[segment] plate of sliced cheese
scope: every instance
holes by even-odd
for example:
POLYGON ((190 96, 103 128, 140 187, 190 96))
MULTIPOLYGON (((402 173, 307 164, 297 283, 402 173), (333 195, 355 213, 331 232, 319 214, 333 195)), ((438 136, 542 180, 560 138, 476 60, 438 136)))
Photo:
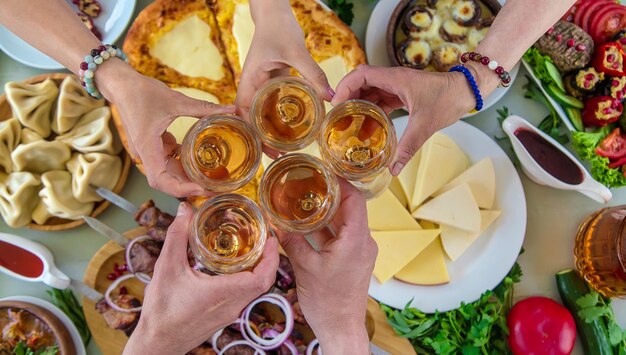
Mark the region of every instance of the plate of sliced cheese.
MULTIPOLYGON (((526 223, 526 203, 522 185, 516 170, 507 156, 491 138, 476 128, 464 122, 460 121, 436 134, 422 147, 397 178, 393 179, 390 188, 380 196, 368 202, 368 219, 372 235, 378 245, 379 251, 369 291, 371 296, 381 302, 396 308, 402 308, 408 303, 424 312, 446 311, 479 298, 482 293, 495 287, 506 275, 519 255, 524 238, 526 223)), ((397 135, 401 136, 407 124, 408 116, 394 120, 397 135)))

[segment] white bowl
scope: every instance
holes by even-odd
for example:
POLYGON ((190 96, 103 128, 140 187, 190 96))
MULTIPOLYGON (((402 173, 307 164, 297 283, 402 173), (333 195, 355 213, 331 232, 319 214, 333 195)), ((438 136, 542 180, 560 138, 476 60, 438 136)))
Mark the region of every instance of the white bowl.
POLYGON ((505 120, 502 125, 503 129, 510 139, 514 150, 521 164, 523 172, 533 181, 539 184, 563 190, 573 190, 581 193, 600 203, 606 203, 610 201, 612 197, 611 191, 605 186, 593 179, 593 178, 581 163, 571 153, 555 140, 521 117, 512 115, 505 120), (575 163, 583 175, 583 181, 575 185, 566 183, 554 177, 541 166, 530 154, 515 134, 520 129, 525 129, 536 133, 568 157, 571 161, 575 163))

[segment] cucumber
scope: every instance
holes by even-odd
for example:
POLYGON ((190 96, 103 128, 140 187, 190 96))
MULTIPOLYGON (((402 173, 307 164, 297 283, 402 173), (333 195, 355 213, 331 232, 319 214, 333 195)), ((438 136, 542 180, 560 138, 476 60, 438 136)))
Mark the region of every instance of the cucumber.
POLYGON ((586 323, 585 320, 581 319, 578 314, 580 307, 576 304, 576 300, 590 292, 589 287, 576 271, 570 269, 561 271, 556 274, 556 280, 559 294, 563 303, 570 311, 575 321, 577 328, 577 335, 581 341, 585 354, 596 355, 614 355, 613 349, 610 343, 605 323, 603 319, 597 319, 590 323, 586 323))
POLYGON ((546 90, 547 94, 560 104, 569 107, 579 109, 583 109, 584 105, 582 101, 574 97, 567 94, 556 85, 553 83, 547 85, 543 85, 545 90, 546 90))
POLYGON ((558 87, 561 91, 566 92, 563 80, 559 71, 555 65, 552 62, 546 61, 544 63, 548 74, 553 81, 558 87))
POLYGON ((582 132, 584 131, 584 124, 583 126, 581 111, 578 109, 573 108, 569 107, 563 107, 564 111, 567 116, 572 124, 576 129, 577 131, 582 132))

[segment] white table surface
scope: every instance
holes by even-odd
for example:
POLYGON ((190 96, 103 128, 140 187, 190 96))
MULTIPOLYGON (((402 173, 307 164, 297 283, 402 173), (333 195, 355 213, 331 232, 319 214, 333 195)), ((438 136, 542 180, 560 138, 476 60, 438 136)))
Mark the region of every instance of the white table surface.
MULTIPOLYGON (((525 253, 519 258, 524 274, 522 281, 514 290, 517 299, 533 295, 543 295, 559 300, 554 277, 555 272, 568 268, 573 268, 573 243, 579 223, 589 214, 605 206, 601 205, 578 193, 557 190, 535 184, 519 171, 526 195, 528 215, 526 237, 524 244, 525 253)), ((88 262, 95 253, 107 240, 85 225, 68 231, 54 232, 39 232, 27 229, 11 229, 0 219, 0 232, 17 234, 46 245, 54 253, 56 263, 62 271, 72 278, 82 280, 88 262)), ((498 125, 496 109, 506 105, 511 112, 537 123, 548 113, 547 109, 536 103, 523 97, 523 86, 526 82, 522 68, 516 81, 503 99, 493 107, 467 120, 491 136, 502 134, 498 125)), ((130 201, 138 205, 148 199, 153 199, 160 208, 171 213, 176 211, 177 199, 149 188, 145 177, 133 166, 125 187, 121 194, 130 201)), ((0 273, 0 297, 26 295, 49 299, 46 285, 21 282, 0 273)), ((0 51, 0 81, 2 88, 7 81, 19 81, 48 71, 30 68, 16 62, 0 51)), ((131 215, 116 207, 111 207, 98 218, 120 232, 136 227, 131 215)), ((352 27, 363 44, 368 19, 376 1, 355 0, 355 19, 352 27)), ((616 299, 612 303, 621 326, 626 328, 626 301, 616 299)), ((614 198, 607 206, 626 204, 626 189, 613 190, 614 198)), ((93 340, 87 350, 89 354, 101 354, 93 340)), ((139 0, 134 16, 151 1, 146 0, 139 0)), ((513 154, 506 142, 501 144, 509 155, 513 154)), ((579 345, 574 354, 582 354, 579 345)))

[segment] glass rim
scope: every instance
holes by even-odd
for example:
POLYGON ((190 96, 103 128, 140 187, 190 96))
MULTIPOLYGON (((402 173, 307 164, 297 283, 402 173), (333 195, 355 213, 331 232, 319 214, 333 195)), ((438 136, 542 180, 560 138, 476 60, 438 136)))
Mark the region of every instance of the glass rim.
MULTIPOLYGON (((314 156, 304 153, 291 153, 282 156, 273 161, 264 172, 260 181, 259 195, 261 203, 260 208, 266 214, 271 222, 278 221, 281 227, 290 227, 305 225, 322 213, 327 214, 333 213, 333 209, 336 212, 337 207, 333 208, 331 204, 333 198, 338 196, 339 187, 339 183, 336 176, 328 166, 320 159, 314 156), (271 202, 269 199, 269 193, 264 194, 265 186, 270 178, 270 174, 275 172, 276 167, 279 163, 283 163, 288 160, 295 160, 303 162, 306 165, 316 168, 322 172, 326 182, 326 194, 321 206, 330 206, 326 209, 320 209, 310 216, 302 219, 294 220, 286 219, 279 216, 271 210, 271 202)), ((309 229, 316 230, 319 226, 309 229)), ((321 218, 319 224, 324 220, 321 218)))
POLYGON ((319 129, 326 114, 323 100, 319 96, 319 95, 310 82, 301 77, 288 75, 283 75, 269 79, 257 92, 253 97, 249 112, 251 126, 259 138, 265 145, 278 150, 292 152, 303 148, 309 145, 316 140, 317 134, 316 130, 319 129), (284 143, 276 139, 271 139, 263 127, 261 123, 263 119, 260 114, 256 114, 261 110, 261 97, 271 89, 285 84, 293 86, 304 91, 312 98, 315 109, 315 119, 310 132, 296 143, 284 143))
POLYGON ((180 147, 181 157, 181 164, 188 156, 188 150, 191 149, 199 134, 205 129, 213 127, 222 123, 226 123, 234 125, 243 133, 242 137, 245 142, 254 144, 254 148, 249 150, 256 152, 253 157, 249 171, 239 179, 226 181, 217 179, 213 179, 203 174, 201 181, 195 181, 191 178, 188 167, 183 163, 183 169, 188 177, 194 182, 207 190, 215 192, 231 192, 240 188, 250 182, 256 174, 259 168, 261 161, 261 154, 262 146, 261 142, 251 126, 248 122, 237 115, 221 115, 216 115, 206 116, 198 120, 188 131, 183 140, 180 147))
MULTIPOLYGON (((397 142, 392 142, 392 139, 396 140, 395 128, 391 119, 379 106, 369 101, 361 99, 350 99, 334 107, 326 116, 322 124, 319 137, 322 152, 326 151, 326 154, 322 153, 324 155, 328 155, 334 160, 346 165, 355 166, 366 165, 374 161, 387 153, 389 149, 392 149, 392 145, 397 142), (353 162, 347 161, 335 155, 328 144, 325 133, 327 124, 329 123, 329 118, 332 114, 340 109, 345 109, 346 106, 355 103, 366 104, 379 114, 387 124, 387 139, 384 145, 376 155, 362 162, 353 162)), ((390 159, 394 158, 390 154, 390 159)), ((384 168, 386 164, 385 165, 380 168, 384 168)))
POLYGON ((196 213, 192 221, 193 232, 190 236, 194 237, 194 241, 203 252, 209 255, 219 262, 224 261, 230 263, 235 263, 246 259, 251 255, 258 253, 265 245, 268 231, 264 216, 259 207, 254 201, 247 197, 239 194, 230 193, 221 194, 210 199, 203 203, 196 213), (203 215, 212 208, 216 208, 225 203, 231 204, 237 200, 249 207, 250 214, 259 221, 259 238, 252 249, 243 255, 231 258, 219 256, 210 251, 203 243, 199 242, 199 224, 203 215))

